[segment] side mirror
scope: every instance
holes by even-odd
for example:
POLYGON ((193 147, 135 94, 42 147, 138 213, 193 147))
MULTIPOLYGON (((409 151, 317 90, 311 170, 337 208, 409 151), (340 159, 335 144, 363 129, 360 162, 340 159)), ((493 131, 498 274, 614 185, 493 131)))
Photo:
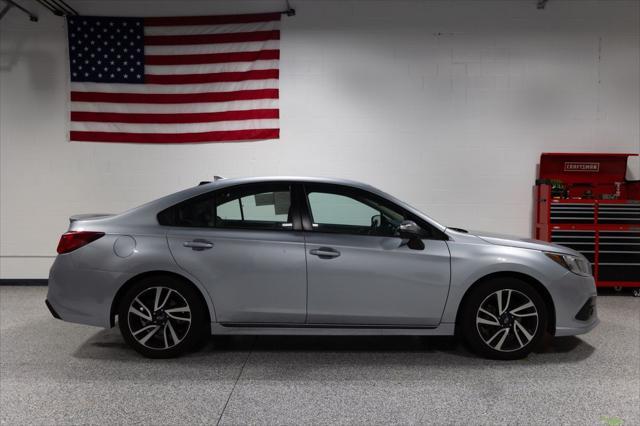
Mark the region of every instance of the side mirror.
POLYGON ((405 220, 399 225, 398 230, 399 235, 401 238, 408 239, 419 238, 421 231, 420 227, 413 221, 409 220, 405 220))
POLYGON ((410 220, 405 220, 399 225, 398 229, 398 233, 401 239, 409 239, 407 245, 410 249, 417 250, 424 250, 425 246, 421 238, 422 232, 420 227, 414 222, 410 220))

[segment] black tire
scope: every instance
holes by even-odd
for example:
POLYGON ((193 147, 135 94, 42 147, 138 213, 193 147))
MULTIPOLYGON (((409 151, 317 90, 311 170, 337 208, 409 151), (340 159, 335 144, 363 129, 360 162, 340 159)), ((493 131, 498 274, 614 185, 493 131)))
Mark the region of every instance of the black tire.
POLYGON ((545 302, 533 286, 523 280, 513 277, 497 277, 481 283, 471 290, 462 307, 460 325, 465 340, 474 352, 486 358, 504 360, 522 359, 539 346, 544 336, 547 326, 547 308, 545 302), (501 298, 503 313, 499 315, 500 310, 498 297, 501 298), (523 309, 516 309, 529 304, 530 301, 533 306, 523 309), (507 298, 509 302, 507 307, 507 298))
POLYGON ((166 275, 156 275, 143 278, 132 285, 125 293, 118 308, 118 324, 124 340, 135 350, 146 357, 153 358, 172 358, 198 348, 209 333, 210 325, 206 307, 197 289, 177 277, 166 275), (149 339, 142 342, 149 333, 149 339), (183 310, 186 304, 188 311, 183 310), (156 292, 161 289, 158 297, 156 292))

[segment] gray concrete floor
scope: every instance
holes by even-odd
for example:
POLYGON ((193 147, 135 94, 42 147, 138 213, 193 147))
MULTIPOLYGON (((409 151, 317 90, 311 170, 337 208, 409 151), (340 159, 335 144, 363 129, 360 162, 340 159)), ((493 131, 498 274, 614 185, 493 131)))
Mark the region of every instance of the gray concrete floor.
POLYGON ((640 425, 640 298, 607 295, 599 298, 600 326, 586 336, 550 339, 545 349, 522 361, 500 362, 480 359, 469 353, 452 338, 382 337, 378 338, 250 337, 215 340, 200 352, 175 360, 150 360, 142 358, 125 345, 117 329, 103 330, 54 320, 43 305, 46 287, 0 287, 0 423, 5 424, 219 424, 573 424, 588 425, 611 424, 640 425))

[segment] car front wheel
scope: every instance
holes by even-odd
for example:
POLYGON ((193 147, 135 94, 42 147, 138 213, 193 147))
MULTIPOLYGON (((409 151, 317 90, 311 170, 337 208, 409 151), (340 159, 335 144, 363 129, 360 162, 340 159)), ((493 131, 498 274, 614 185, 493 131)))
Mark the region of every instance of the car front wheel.
POLYGON ((472 349, 479 354, 488 358, 507 360, 524 358, 539 345, 547 327, 547 311, 544 301, 536 290, 529 283, 514 277, 502 277, 492 279, 481 284, 472 290, 463 307, 461 326, 465 339, 472 349))
POLYGON ((195 289, 178 279, 168 276, 147 277, 136 283, 127 291, 120 304, 118 315, 118 324, 124 339, 130 346, 143 355, 152 358, 168 358, 180 355, 196 347, 205 336, 205 328, 206 320, 205 307, 195 289))

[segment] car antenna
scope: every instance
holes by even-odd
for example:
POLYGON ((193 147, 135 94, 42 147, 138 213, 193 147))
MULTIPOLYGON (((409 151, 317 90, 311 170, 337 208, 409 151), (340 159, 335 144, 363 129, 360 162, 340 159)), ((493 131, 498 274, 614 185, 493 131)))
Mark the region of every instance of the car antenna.
MULTIPOLYGON (((212 183, 212 181, 200 181, 198 185, 199 186, 205 185, 211 183, 212 183)), ((216 175, 214 178, 213 182, 217 181, 222 179, 226 179, 224 177, 216 175)))

